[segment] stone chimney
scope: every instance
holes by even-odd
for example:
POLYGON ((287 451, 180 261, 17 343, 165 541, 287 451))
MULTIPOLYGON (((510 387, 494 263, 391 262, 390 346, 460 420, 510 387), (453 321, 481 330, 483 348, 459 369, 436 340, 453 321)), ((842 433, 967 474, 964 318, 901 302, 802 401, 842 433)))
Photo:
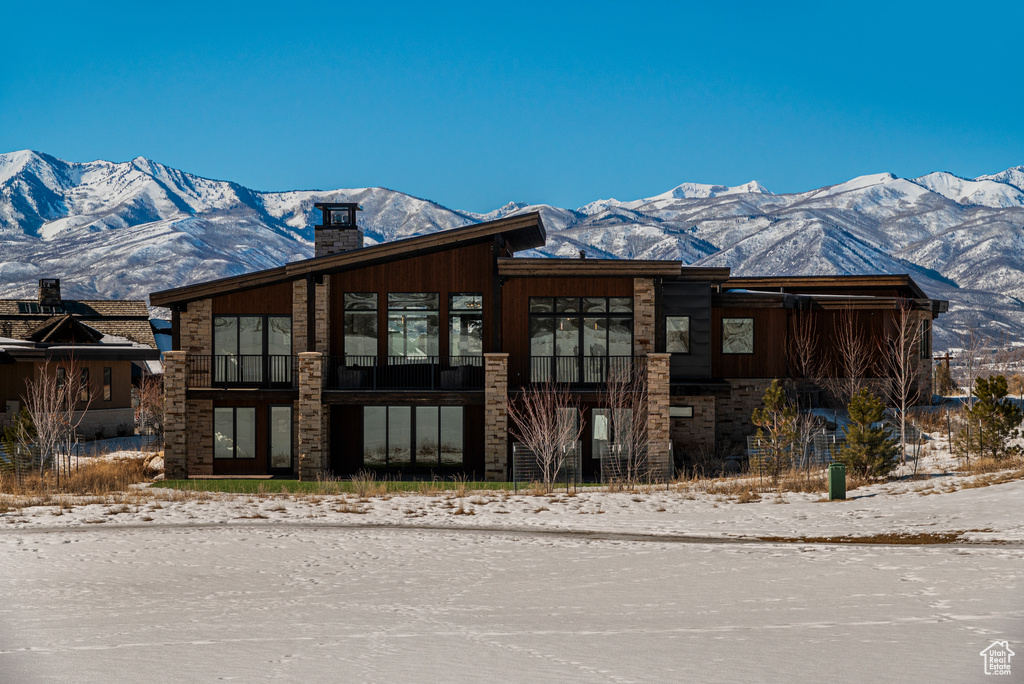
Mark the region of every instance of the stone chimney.
POLYGON ((39 279, 39 285, 38 302, 40 306, 61 306, 62 300, 59 279, 39 279))
POLYGON ((363 233, 356 223, 356 212, 363 209, 356 203, 317 203, 313 206, 322 210, 322 224, 314 227, 315 251, 315 257, 319 257, 346 252, 361 248, 363 244, 363 233))

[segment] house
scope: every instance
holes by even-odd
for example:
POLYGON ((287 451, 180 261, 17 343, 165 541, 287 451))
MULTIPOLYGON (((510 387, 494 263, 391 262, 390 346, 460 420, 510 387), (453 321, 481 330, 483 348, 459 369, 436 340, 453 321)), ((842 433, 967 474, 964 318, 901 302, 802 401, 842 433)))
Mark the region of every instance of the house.
POLYGON ((146 304, 144 300, 68 300, 61 297, 60 279, 41 279, 38 298, 0 300, 0 427, 4 426, 20 411, 26 391, 26 380, 36 379, 43 373, 51 373, 56 382, 77 382, 82 394, 80 406, 88 409, 79 426, 79 433, 86 438, 101 435, 112 436, 125 429, 134 432, 134 410, 132 404, 132 379, 141 369, 159 359, 146 304))
POLYGON ((891 328, 893 311, 909 307, 927 340, 921 348, 919 387, 930 398, 930 321, 945 309, 945 303, 928 298, 908 276, 808 278, 732 278, 729 269, 688 267, 678 261, 530 258, 515 255, 546 244, 542 218, 535 212, 364 248, 355 204, 318 204, 324 219, 315 229, 315 257, 264 271, 152 293, 151 304, 172 309, 172 351, 165 353, 165 461, 168 477, 227 475, 344 476, 366 469, 399 477, 463 473, 473 478, 508 479, 511 449, 505 399, 536 383, 553 382, 568 386, 582 407, 582 475, 596 477, 609 446, 604 388, 609 373, 621 368, 643 368, 648 379, 650 459, 667 475, 679 454, 742 440, 754 431, 749 418, 771 379, 795 377, 789 341, 808 319, 820 323, 814 342, 826 354, 836 322, 847 316, 869 337, 891 328))

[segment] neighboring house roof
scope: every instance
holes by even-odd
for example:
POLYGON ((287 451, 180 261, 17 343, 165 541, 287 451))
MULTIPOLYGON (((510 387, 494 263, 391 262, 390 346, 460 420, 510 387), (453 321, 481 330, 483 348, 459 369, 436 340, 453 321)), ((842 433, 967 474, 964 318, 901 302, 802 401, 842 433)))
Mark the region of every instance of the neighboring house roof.
MULTIPOLYGON (((65 342, 60 337, 60 332, 52 328, 56 326, 66 334, 69 319, 103 336, 115 336, 156 349, 156 343, 149 320, 149 312, 145 300, 64 300, 57 306, 40 306, 37 300, 21 299, 17 300, 0 300, 0 337, 39 342, 65 342), (37 339, 40 334, 48 339, 37 339)), ((84 334, 82 327, 75 327, 79 336, 84 334)), ((84 342, 84 337, 77 341, 84 342)))
POLYGON ((496 220, 366 247, 346 252, 297 261, 277 268, 151 293, 149 302, 154 306, 167 306, 250 288, 295 280, 311 275, 317 276, 346 271, 404 258, 436 252, 454 247, 491 241, 500 236, 509 250, 515 252, 543 246, 546 240, 546 232, 539 213, 533 212, 496 220))

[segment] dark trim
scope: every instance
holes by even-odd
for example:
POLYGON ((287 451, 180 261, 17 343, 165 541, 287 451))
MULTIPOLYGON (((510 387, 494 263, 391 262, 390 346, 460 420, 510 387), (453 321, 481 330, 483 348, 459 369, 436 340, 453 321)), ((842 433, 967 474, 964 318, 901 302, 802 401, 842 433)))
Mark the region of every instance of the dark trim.
POLYGON ((190 388, 187 391, 187 398, 202 400, 263 401, 283 403, 296 401, 298 397, 298 390, 266 390, 247 388, 231 389, 198 388, 194 389, 190 388))
POLYGON ((439 406, 448 405, 452 406, 481 405, 485 404, 483 391, 467 392, 396 392, 392 391, 360 392, 325 390, 322 393, 322 403, 332 405, 395 405, 418 406, 439 406))
POLYGON ((316 327, 315 314, 316 310, 315 303, 316 291, 313 272, 306 275, 306 324, 307 328, 306 335, 306 351, 316 351, 316 338, 315 331, 316 327))

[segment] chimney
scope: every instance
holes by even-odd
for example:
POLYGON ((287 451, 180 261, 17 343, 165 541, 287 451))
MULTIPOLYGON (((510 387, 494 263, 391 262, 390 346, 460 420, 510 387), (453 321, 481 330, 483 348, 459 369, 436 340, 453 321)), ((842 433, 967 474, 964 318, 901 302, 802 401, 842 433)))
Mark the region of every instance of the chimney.
POLYGON ((322 224, 314 227, 315 257, 342 253, 362 248, 363 244, 363 233, 358 227, 356 221, 356 212, 363 209, 356 203, 317 203, 313 206, 322 210, 322 224))
POLYGON ((61 306, 62 302, 59 279, 39 279, 39 286, 38 302, 40 306, 61 306))

